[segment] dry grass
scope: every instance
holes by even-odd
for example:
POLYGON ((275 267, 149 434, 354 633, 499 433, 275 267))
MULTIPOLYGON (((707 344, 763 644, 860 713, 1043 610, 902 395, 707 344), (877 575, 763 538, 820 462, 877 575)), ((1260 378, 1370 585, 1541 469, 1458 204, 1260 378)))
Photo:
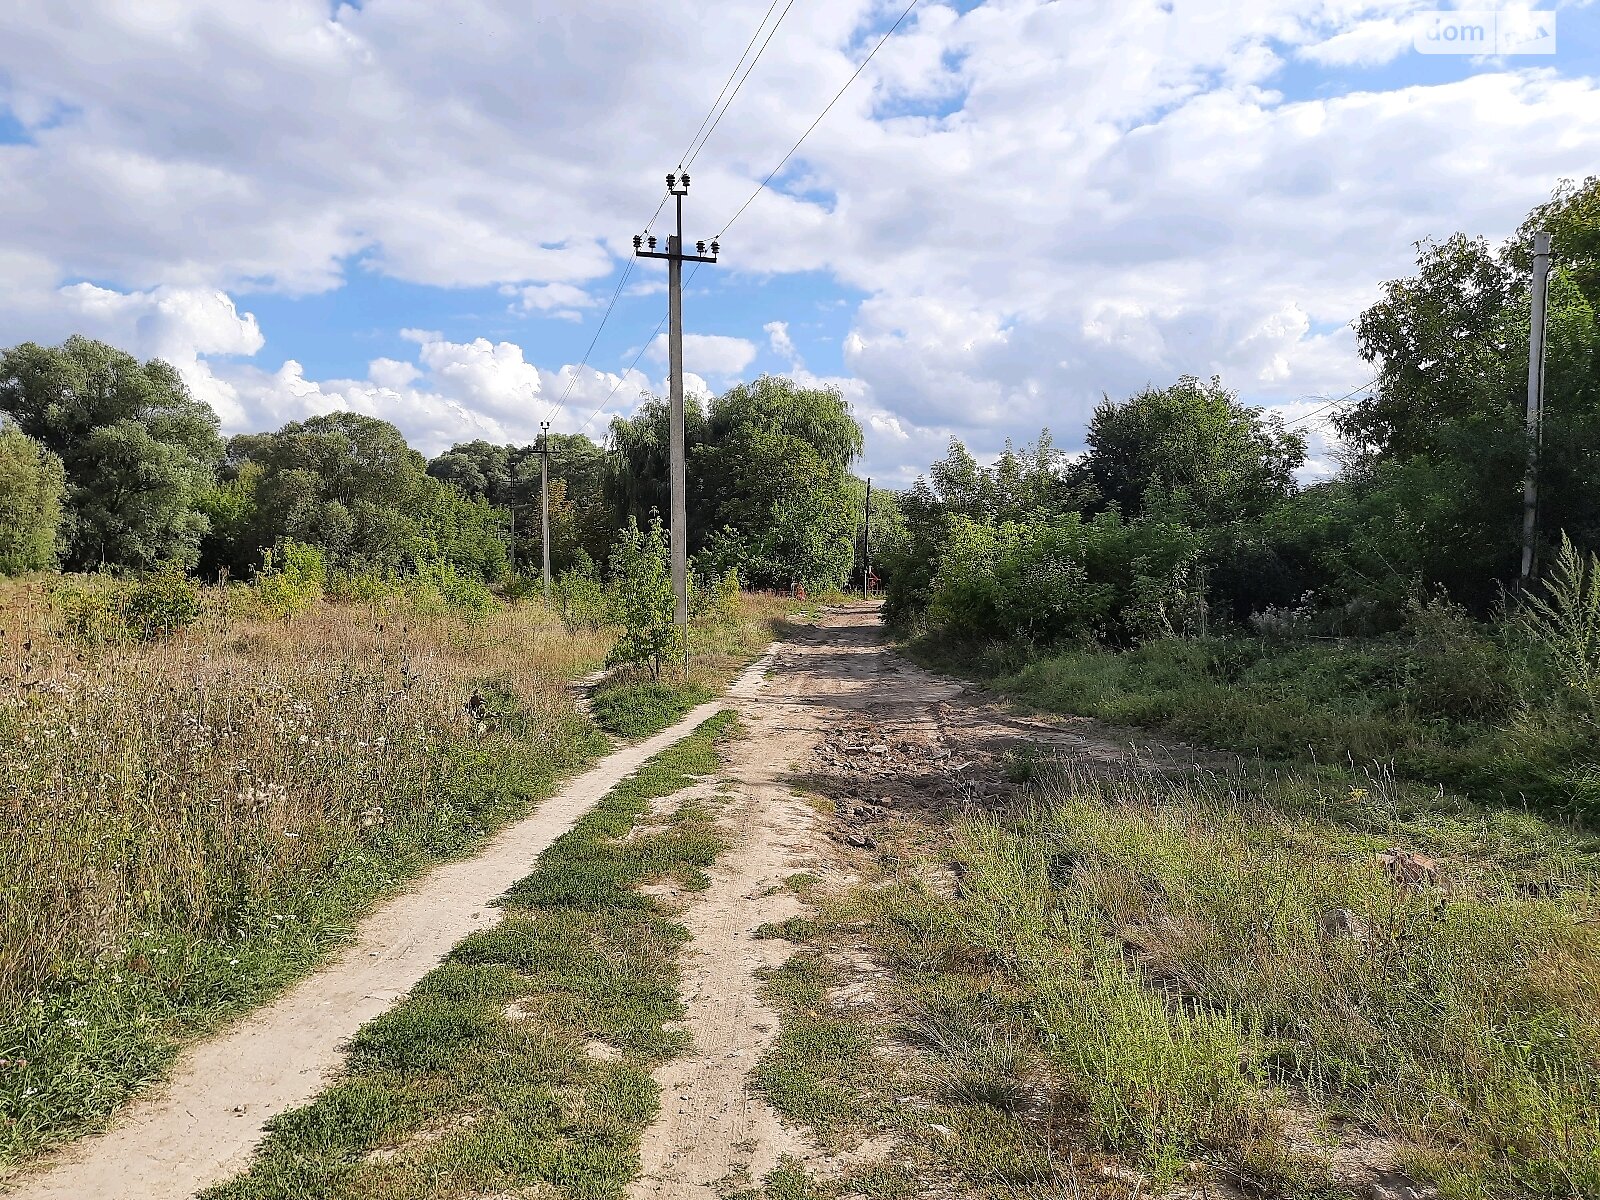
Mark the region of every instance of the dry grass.
POLYGON ((536 607, 505 608, 476 621, 407 612, 395 600, 383 605, 317 606, 291 623, 266 623, 233 616, 219 595, 208 596, 203 620, 169 641, 92 646, 63 637, 45 580, 9 585, 0 594, 0 971, 0 998, 13 997, 123 954, 133 938, 155 925, 200 937, 227 937, 247 911, 328 867, 352 848, 418 843, 439 817, 436 808, 453 743, 511 733, 542 742, 572 741, 577 735, 566 683, 605 654, 605 634, 570 634, 536 607), (486 696, 489 719, 476 722, 465 708, 474 691, 486 696))

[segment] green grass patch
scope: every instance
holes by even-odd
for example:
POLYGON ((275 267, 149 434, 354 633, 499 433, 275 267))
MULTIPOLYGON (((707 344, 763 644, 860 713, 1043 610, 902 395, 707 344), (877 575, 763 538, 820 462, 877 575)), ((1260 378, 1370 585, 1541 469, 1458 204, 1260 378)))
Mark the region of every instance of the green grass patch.
MULTIPOLYGON (((1091 716, 1116 724, 1153 728, 1202 744, 1277 761, 1344 765, 1360 771, 1381 763, 1408 778, 1439 784, 1482 801, 1521 804, 1590 821, 1600 816, 1600 733, 1592 712, 1569 710, 1525 660, 1484 635, 1454 629, 1434 637, 1403 635, 1360 642, 1284 642, 1261 638, 1154 641, 1130 650, 1070 649, 1036 654, 1019 647, 972 648, 925 638, 908 649, 927 664, 981 679, 1001 693, 1037 709, 1091 716)), ((1007 768, 1018 783, 1031 777, 1035 763, 1018 757, 1007 768)))
POLYGON ((1292 1196, 1323 1194, 1332 1188, 1320 1150, 1284 1135, 1284 1106, 1343 1117, 1400 1145, 1401 1164, 1453 1200, 1591 1195, 1600 1183, 1600 842, 1522 813, 1472 807, 1414 787, 1354 788, 1342 780, 1282 776, 1041 782, 1026 816, 960 823, 947 851, 965 869, 956 895, 937 894, 911 872, 857 895, 846 916, 871 921, 871 937, 903 992, 894 1009, 930 1118, 948 1129, 940 1159, 971 1185, 1011 1187, 1045 1179, 1083 1145, 1117 1154, 1164 1187, 1198 1159, 1292 1196), (1419 884, 1397 883, 1376 855, 1395 845, 1433 860, 1435 871, 1419 884))
POLYGON ((360 840, 327 838, 315 867, 279 891, 235 896, 226 929, 189 929, 179 914, 145 923, 116 961, 63 971, 0 1017, 0 1057, 12 1064, 0 1072, 0 1173, 49 1144, 96 1126, 126 1098, 165 1070, 184 1045, 261 1002, 322 964, 331 949, 347 942, 357 921, 376 902, 437 862, 466 854, 497 829, 527 814, 565 778, 595 760, 607 744, 591 723, 577 714, 541 714, 537 721, 524 720, 510 693, 485 680, 482 692, 495 696, 504 717, 482 736, 440 746, 427 803, 409 819, 378 823, 360 840))
POLYGON ((590 698, 591 711, 597 724, 606 732, 619 738, 636 739, 649 736, 673 724, 696 706, 714 699, 717 694, 709 685, 692 680, 638 680, 630 674, 597 688, 590 698))
POLYGON ((688 933, 637 888, 645 882, 694 876, 714 859, 723 842, 705 805, 687 802, 661 824, 634 828, 655 798, 671 795, 717 769, 720 743, 735 732, 734 714, 723 712, 624 780, 541 856, 535 871, 504 897, 505 920, 468 937, 395 1008, 364 1026, 354 1039, 346 1076, 313 1103, 275 1118, 252 1167, 242 1175, 205 1193, 207 1200, 297 1200, 301 1197, 422 1199, 442 1195, 493 1194, 542 1185, 583 1200, 620 1196, 639 1169, 638 1140, 659 1106, 651 1069, 684 1049, 678 959, 688 933), (589 1052, 592 1041, 612 1048, 604 1057, 589 1052))

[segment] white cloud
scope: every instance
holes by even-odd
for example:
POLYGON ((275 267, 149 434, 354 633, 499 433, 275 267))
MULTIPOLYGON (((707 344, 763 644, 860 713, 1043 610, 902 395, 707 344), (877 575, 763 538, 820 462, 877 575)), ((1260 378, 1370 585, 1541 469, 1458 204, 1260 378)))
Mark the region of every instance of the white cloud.
MULTIPOLYGON (((736 376, 752 363, 758 350, 755 344, 746 339, 722 335, 703 335, 686 333, 683 338, 686 381, 692 367, 709 377, 728 378, 736 376)), ((652 361, 665 364, 669 358, 667 336, 657 335, 647 352, 652 361)))
MULTIPOLYGON (((1047 423, 1069 449, 1100 394, 1212 371, 1261 404, 1343 392, 1367 377, 1348 325, 1384 280, 1408 271, 1413 240, 1460 229, 1500 236, 1563 175, 1585 175, 1600 158, 1600 88, 1558 59, 1501 62, 1449 82, 1372 93, 1341 70, 1386 62, 1403 71, 1405 18, 1422 0, 1107 0, 1068 4, 1006 0, 966 8, 925 0, 777 180, 726 234, 718 278, 783 291, 786 271, 832 276, 855 296, 839 385, 868 424, 870 468, 899 474, 929 461, 953 434, 988 452, 1047 423)), ((374 0, 331 8, 322 0, 165 0, 158 9, 103 0, 12 0, 0 8, 0 101, 29 129, 29 143, 0 146, 0 344, 83 331, 173 359, 232 427, 339 404, 388 413, 421 440, 495 429, 522 440, 571 384, 567 410, 633 404, 647 377, 537 365, 514 342, 412 330, 418 361, 375 360, 363 381, 308 380, 294 363, 243 365, 262 335, 229 297, 329 289, 357 268, 424 285, 500 287, 519 313, 587 319, 661 192, 656 167, 669 168, 767 5, 730 0, 709 23, 689 0, 539 11, 505 0, 462 0, 444 21, 426 0, 374 0), (627 61, 626 77, 595 65, 627 61)), ((808 0, 806 19, 787 22, 697 164, 686 214, 691 239, 720 229, 853 69, 886 14, 878 0, 808 0)), ((753 341, 690 333, 687 369, 719 386, 754 363, 753 341)), ((772 322, 764 331, 771 350, 804 374, 805 326, 772 322)), ((660 292, 652 275, 627 295, 660 292)))

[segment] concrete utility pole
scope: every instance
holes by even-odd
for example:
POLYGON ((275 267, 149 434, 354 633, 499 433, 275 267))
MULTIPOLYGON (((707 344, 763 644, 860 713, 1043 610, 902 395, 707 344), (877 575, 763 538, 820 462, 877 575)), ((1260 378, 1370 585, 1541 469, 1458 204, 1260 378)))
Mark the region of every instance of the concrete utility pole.
POLYGON ((871 480, 869 476, 866 481, 863 546, 863 580, 864 598, 870 599, 871 563, 870 535, 871 523, 871 480))
POLYGON ((542 421, 539 450, 541 458, 541 490, 543 569, 543 587, 544 597, 547 603, 551 600, 551 577, 548 487, 548 468, 549 456, 548 439, 549 421, 542 421))
POLYGON ((637 257, 663 259, 669 263, 669 342, 670 404, 669 423, 671 500, 670 504, 671 568, 676 605, 675 616, 687 658, 688 630, 686 480, 684 418, 684 384, 682 310, 682 264, 686 261, 716 263, 720 245, 713 240, 708 256, 704 240, 696 243, 697 254, 683 253, 683 198, 689 189, 690 177, 685 173, 666 175, 667 191, 676 199, 676 233, 669 236, 665 252, 656 251, 657 237, 637 234, 633 240, 637 257))
POLYGON ((1523 538, 1520 584, 1525 588, 1532 583, 1535 565, 1537 503, 1544 375, 1546 307, 1552 235, 1545 231, 1537 231, 1534 236, 1531 289, 1530 339, 1526 420, 1527 424, 1528 454, 1524 490, 1523 538))

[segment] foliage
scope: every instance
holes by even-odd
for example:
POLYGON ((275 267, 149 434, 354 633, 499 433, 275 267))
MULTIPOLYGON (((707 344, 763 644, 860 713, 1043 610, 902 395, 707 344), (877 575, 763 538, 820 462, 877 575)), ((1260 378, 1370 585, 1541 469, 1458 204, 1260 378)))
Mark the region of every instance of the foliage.
POLYGON ((337 412, 289 424, 274 433, 238 435, 229 441, 223 488, 211 503, 215 511, 226 512, 232 540, 216 548, 217 562, 239 574, 268 548, 290 540, 318 547, 330 569, 413 576, 435 561, 449 564, 455 571, 487 581, 498 580, 507 570, 501 518, 486 500, 469 498, 426 474, 424 457, 408 447, 398 429, 387 422, 352 412, 337 412))
POLYGON ((16 574, 55 567, 59 557, 65 477, 61 459, 15 427, 0 421, 0 574, 16 574))
POLYGON ((1568 538, 1563 537, 1559 555, 1543 587, 1543 595, 1534 592, 1525 597, 1524 624, 1548 657, 1557 680, 1590 708, 1600 703, 1600 555, 1582 555, 1568 538))
MULTIPOLYGON (((583 435, 548 434, 550 490, 549 498, 552 571, 561 572, 585 559, 602 561, 608 556, 614 529, 606 503, 607 457, 602 448, 583 435)), ((537 446, 496 445, 480 440, 456 445, 427 464, 428 475, 448 484, 470 499, 482 499, 498 509, 516 509, 516 560, 523 564, 539 564, 542 556, 540 525, 540 455, 537 446)))
POLYGON ((153 640, 169 636, 196 623, 202 612, 199 590, 194 582, 172 569, 143 579, 127 590, 121 606, 123 621, 134 636, 144 640, 153 640))
POLYGON ((261 566, 252 582, 252 593, 257 614, 266 619, 286 620, 304 611, 322 598, 328 581, 328 572, 321 551, 313 545, 290 540, 263 553, 261 566))
POLYGON ((554 596, 564 623, 570 629, 599 630, 610 622, 610 601, 593 562, 583 561, 556 576, 554 580, 554 596))
POLYGON ((613 620, 621 627, 617 641, 607 660, 608 665, 625 663, 648 668, 654 678, 659 679, 664 665, 680 660, 685 650, 675 620, 675 599, 672 586, 668 538, 658 515, 652 515, 648 530, 642 530, 632 518, 622 530, 613 549, 610 567, 612 586, 613 620))
MULTIPOLYGON (((731 566, 749 586, 787 589, 796 582, 816 591, 843 586, 852 571, 853 541, 860 518, 860 488, 847 471, 862 449, 862 432, 841 395, 834 389, 803 387, 785 378, 764 376, 714 397, 706 411, 694 400, 686 404, 685 431, 689 486, 687 498, 689 550, 706 574, 720 574, 731 566)), ((613 421, 612 434, 620 459, 610 487, 618 520, 668 510, 668 411, 661 401, 649 401, 632 418, 613 421)))
POLYGON ((1033 641, 1102 640, 1126 642, 1190 627, 1197 602, 1183 592, 1195 558, 1195 538, 1180 525, 1124 522, 1115 512, 1107 512, 1086 523, 1076 512, 1052 520, 1006 521, 992 527, 957 514, 949 519, 932 586, 927 618, 934 625, 984 640, 1017 637, 1033 641))
POLYGON ((157 359, 142 365, 126 353, 76 335, 54 349, 28 342, 0 354, 0 411, 12 417, 20 429, 62 460, 66 481, 66 563, 75 570, 105 565, 149 570, 170 562, 193 566, 208 522, 197 506, 200 495, 210 486, 219 452, 217 417, 207 405, 191 396, 175 368, 157 359))
POLYGON ((1114 504, 1130 519, 1149 509, 1203 528, 1260 516, 1290 493, 1307 448, 1304 435, 1285 432, 1281 420, 1243 404, 1214 377, 1207 385, 1189 375, 1166 389, 1147 388, 1121 405, 1107 400, 1095 409, 1086 437, 1090 449, 1081 466, 1105 503, 1114 504))

